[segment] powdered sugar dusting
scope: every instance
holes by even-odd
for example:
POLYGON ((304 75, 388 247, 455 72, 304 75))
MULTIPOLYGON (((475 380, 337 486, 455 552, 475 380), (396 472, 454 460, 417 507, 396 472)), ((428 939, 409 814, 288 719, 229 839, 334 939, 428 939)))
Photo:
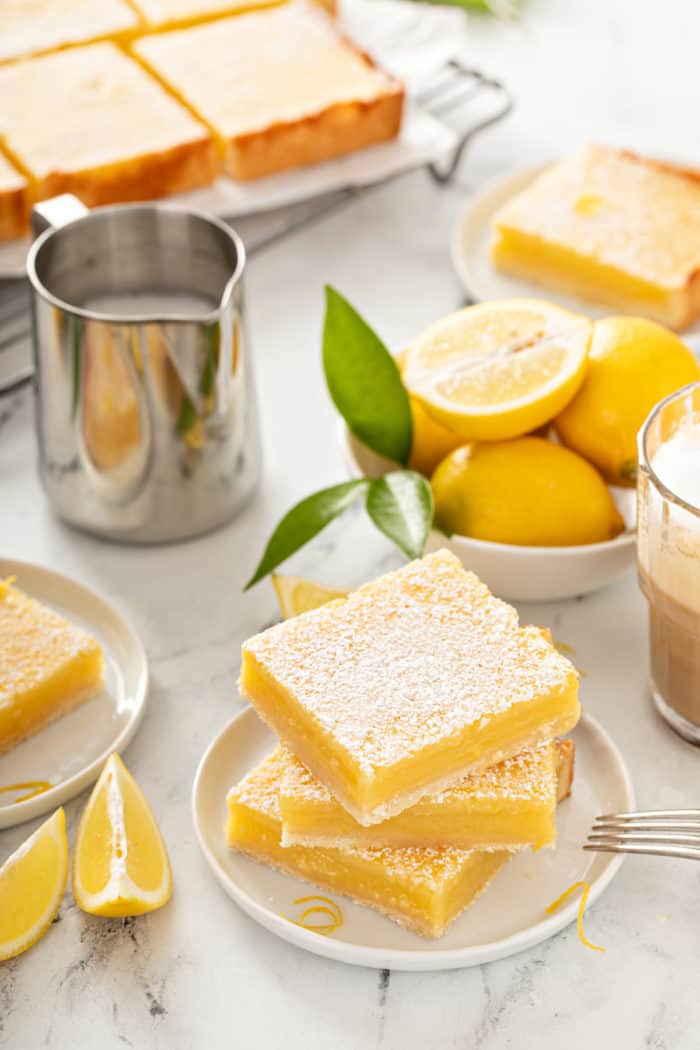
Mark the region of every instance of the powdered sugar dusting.
POLYGON ((477 727, 519 705, 568 691, 577 676, 572 664, 554 649, 537 627, 519 627, 516 610, 498 599, 448 551, 440 551, 360 588, 348 597, 268 629, 243 645, 244 658, 252 656, 265 673, 293 696, 309 715, 345 749, 368 775, 433 745, 445 742, 468 727, 477 727))
POLYGON ((8 583, 1 583, 0 588, 0 705, 11 703, 20 695, 46 680, 68 662, 80 655, 93 652, 99 644, 83 630, 8 583))

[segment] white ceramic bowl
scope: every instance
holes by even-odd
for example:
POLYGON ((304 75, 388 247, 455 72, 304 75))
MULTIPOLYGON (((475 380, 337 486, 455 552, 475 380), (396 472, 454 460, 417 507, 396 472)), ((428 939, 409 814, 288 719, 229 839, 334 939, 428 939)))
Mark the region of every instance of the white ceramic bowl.
MULTIPOLYGON (((592 592, 614 581, 634 565, 636 550, 635 524, 636 502, 634 490, 611 487, 611 492, 627 526, 624 533, 612 540, 593 544, 561 547, 517 546, 456 536, 448 537, 436 530, 431 530, 425 551, 447 548, 455 553, 466 567, 476 573, 496 595, 516 601, 549 601, 570 598, 592 592)), ((352 477, 378 477, 393 469, 397 469, 396 465, 372 452, 351 434, 343 422, 339 420, 338 435, 347 469, 352 477)))

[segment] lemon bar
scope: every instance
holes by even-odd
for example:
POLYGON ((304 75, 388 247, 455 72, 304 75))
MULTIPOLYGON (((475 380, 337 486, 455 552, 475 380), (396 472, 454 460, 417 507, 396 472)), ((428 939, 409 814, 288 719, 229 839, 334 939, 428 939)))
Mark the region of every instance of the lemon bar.
MULTIPOLYGON (((221 16, 238 14, 257 9, 272 6, 285 0, 132 0, 134 6, 140 13, 148 28, 161 30, 198 24, 221 16)), ((335 13, 335 0, 316 0, 331 13, 335 13)))
POLYGON ((279 781, 283 771, 283 752, 278 748, 229 793, 226 835, 229 846, 284 872, 345 896, 383 913, 400 924, 426 937, 439 937, 453 920, 478 897, 496 873, 513 855, 508 851, 483 852, 452 849, 399 849, 283 847, 281 843, 282 826, 278 795, 279 781))
POLYGON ((82 44, 109 37, 120 37, 138 29, 139 19, 126 0, 25 0, 3 0, 0 4, 0 62, 16 59, 77 44, 82 44))
POLYGON ((103 658, 99 644, 83 630, 67 621, 57 613, 24 594, 8 580, 0 583, 0 754, 5 752, 52 721, 88 700, 101 689, 103 682, 103 658))
POLYGON ((90 206, 119 201, 145 199, 198 186, 215 178, 219 163, 213 135, 170 96, 141 67, 112 43, 98 43, 0 67, 0 133, 9 151, 28 175, 34 196, 40 198, 72 191, 90 206))
POLYGON ((549 742, 527 750, 483 771, 468 775, 452 787, 425 796, 413 806, 387 821, 366 828, 358 824, 296 757, 285 751, 280 791, 280 807, 283 823, 282 842, 284 846, 297 845, 341 847, 349 846, 396 847, 434 847, 448 846, 464 849, 519 849, 529 846, 536 848, 551 844, 556 838, 555 809, 557 798, 557 743, 549 742))
POLYGON ((335 157, 397 136, 400 127, 403 99, 403 86, 375 66, 371 60, 340 34, 332 18, 315 4, 300 1, 244 14, 195 27, 150 35, 134 43, 132 52, 217 133, 225 153, 224 170, 236 179, 250 179, 335 157))
POLYGON ((18 238, 28 231, 30 203, 27 179, 22 175, 0 153, 0 241, 18 238))
POLYGON ((515 609, 492 596, 487 587, 449 552, 443 549, 359 588, 348 596, 270 628, 243 644, 240 690, 277 735, 358 822, 368 826, 398 814, 427 793, 449 787, 469 772, 495 764, 525 748, 569 731, 579 718, 577 671, 536 627, 520 627, 515 609))
POLYGON ((546 170, 496 214, 491 252, 492 260, 497 269, 624 311, 641 313, 677 330, 687 326, 700 312, 700 172, 636 156, 630 152, 590 145, 546 170))

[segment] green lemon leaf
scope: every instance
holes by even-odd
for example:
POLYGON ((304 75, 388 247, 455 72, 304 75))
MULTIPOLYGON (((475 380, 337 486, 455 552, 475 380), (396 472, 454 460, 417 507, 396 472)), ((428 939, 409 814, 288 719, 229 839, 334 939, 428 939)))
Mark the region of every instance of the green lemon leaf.
POLYGON ((368 479, 358 479, 321 490, 299 502, 279 522, 266 546, 261 559, 253 575, 245 586, 244 591, 250 588, 308 542, 335 518, 345 511, 362 491, 369 487, 368 479))
POLYGON ((410 558, 421 557, 432 522, 433 514, 433 500, 430 485, 422 475, 412 471, 396 471, 372 482, 367 494, 366 509, 374 524, 410 558))
POLYGON ((373 451, 397 463, 406 464, 410 455, 412 439, 412 420, 408 396, 402 383, 399 370, 392 356, 376 334, 343 296, 331 287, 326 286, 326 310, 323 334, 323 365, 327 384, 332 400, 353 434, 373 451))
POLYGON ((188 396, 185 396, 182 401, 179 415, 175 425, 178 432, 183 435, 187 434, 195 425, 198 418, 196 410, 192 402, 188 396))

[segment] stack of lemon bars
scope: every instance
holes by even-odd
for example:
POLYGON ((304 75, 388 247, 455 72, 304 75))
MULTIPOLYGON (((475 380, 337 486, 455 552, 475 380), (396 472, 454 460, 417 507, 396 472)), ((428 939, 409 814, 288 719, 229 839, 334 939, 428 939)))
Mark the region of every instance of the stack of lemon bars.
POLYGON ((557 739, 575 726, 580 713, 576 670, 555 648, 547 631, 519 624, 516 610, 497 598, 449 552, 439 551, 363 586, 353 593, 264 631, 244 644, 240 690, 281 741, 272 753, 228 793, 228 845, 264 863, 377 910, 425 937, 437 937, 475 900, 498 871, 517 851, 554 844, 556 803, 570 792, 573 770, 573 743, 557 739))

